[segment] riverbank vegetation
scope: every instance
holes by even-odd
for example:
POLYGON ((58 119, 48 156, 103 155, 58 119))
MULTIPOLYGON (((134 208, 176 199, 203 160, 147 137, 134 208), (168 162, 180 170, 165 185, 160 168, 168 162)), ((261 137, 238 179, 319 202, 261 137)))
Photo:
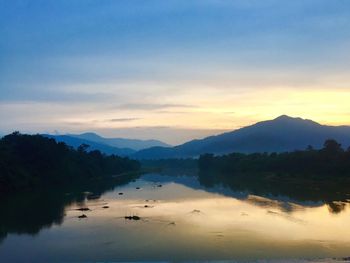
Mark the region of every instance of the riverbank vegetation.
POLYGON ((63 143, 57 143, 54 139, 50 139, 39 135, 27 135, 16 132, 3 137, 0 141, 0 193, 12 192, 20 189, 31 188, 44 184, 56 185, 99 178, 109 178, 122 173, 139 171, 140 167, 140 163, 136 161, 114 155, 107 156, 98 151, 88 151, 88 145, 82 145, 76 150, 63 143))
POLYGON ((274 173, 281 176, 286 175, 317 175, 318 177, 339 176, 350 175, 350 149, 344 150, 339 143, 334 140, 327 140, 322 149, 316 150, 310 147, 303 151, 299 151, 280 153, 260 153, 248 154, 236 153, 220 156, 215 156, 211 154, 205 154, 200 156, 198 164, 200 171, 213 171, 217 172, 228 173, 232 175, 246 173, 274 173))

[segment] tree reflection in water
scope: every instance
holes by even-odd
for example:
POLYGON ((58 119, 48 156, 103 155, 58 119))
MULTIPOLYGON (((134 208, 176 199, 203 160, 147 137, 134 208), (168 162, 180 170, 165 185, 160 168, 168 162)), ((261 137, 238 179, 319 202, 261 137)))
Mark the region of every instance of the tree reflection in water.
POLYGON ((51 187, 29 192, 25 192, 1 197, 0 202, 0 242, 5 239, 8 234, 25 234, 36 235, 44 228, 48 228, 55 224, 58 225, 62 224, 65 214, 65 208, 73 203, 84 203, 89 193, 93 193, 94 196, 99 197, 105 192, 113 189, 117 186, 124 185, 135 179, 138 175, 126 175, 121 177, 109 180, 95 180, 84 184, 64 186, 54 189, 51 187))
MULTIPOLYGON (((327 205, 330 212, 336 214, 341 212, 345 209, 348 202, 350 200, 349 181, 341 182, 338 180, 319 180, 299 179, 303 177, 298 177, 298 179, 293 178, 293 176, 287 176, 281 177, 281 175, 275 176, 272 174, 263 174, 263 173, 231 175, 225 174, 219 174, 212 172, 207 172, 199 171, 199 182, 204 186, 208 188, 212 188, 218 185, 229 188, 234 191, 245 191, 253 195, 260 196, 265 196, 271 199, 277 199, 282 196, 287 197, 293 200, 301 202, 320 202, 327 205)), ((286 212, 293 207, 285 206, 284 209, 286 212)))

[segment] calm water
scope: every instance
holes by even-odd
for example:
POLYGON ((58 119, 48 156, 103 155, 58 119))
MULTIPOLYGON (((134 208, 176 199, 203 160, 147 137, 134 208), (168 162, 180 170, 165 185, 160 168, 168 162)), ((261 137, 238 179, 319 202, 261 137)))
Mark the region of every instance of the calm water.
POLYGON ((25 196, 18 196, 3 204, 0 222, 0 262, 50 262, 113 261, 151 261, 172 260, 177 261, 220 260, 252 261, 259 259, 276 262, 287 260, 318 260, 323 262, 338 258, 350 256, 350 211, 346 202, 332 204, 340 209, 336 210, 322 201, 298 201, 286 196, 258 196, 249 191, 237 191, 218 185, 210 188, 202 186, 195 177, 177 177, 152 174, 147 174, 138 179, 109 189, 105 188, 99 192, 94 189, 99 195, 90 200, 86 199, 87 192, 56 194, 25 196), (124 216, 138 216, 141 220, 126 220, 124 216), (88 207, 91 211, 79 211, 75 209, 88 207), (88 218, 77 218, 84 213, 88 218))

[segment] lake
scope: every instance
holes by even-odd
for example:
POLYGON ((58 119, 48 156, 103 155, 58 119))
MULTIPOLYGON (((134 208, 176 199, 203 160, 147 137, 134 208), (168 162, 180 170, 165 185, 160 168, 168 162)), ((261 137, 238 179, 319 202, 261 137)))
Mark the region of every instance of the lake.
POLYGON ((350 210, 347 202, 335 200, 331 203, 321 200, 302 200, 288 196, 265 193, 260 195, 253 189, 236 189, 218 184, 207 186, 202 183, 194 176, 171 176, 164 174, 146 174, 138 178, 103 187, 97 185, 76 191, 56 193, 48 189, 43 189, 42 193, 22 194, 1 201, 0 238, 0 262, 61 262, 158 261, 170 260, 175 261, 224 261, 253 262, 259 259, 274 262, 314 262, 344 261, 344 257, 350 257, 350 210), (76 210, 88 207, 87 211, 76 210), (78 218, 85 214, 87 218, 78 218))

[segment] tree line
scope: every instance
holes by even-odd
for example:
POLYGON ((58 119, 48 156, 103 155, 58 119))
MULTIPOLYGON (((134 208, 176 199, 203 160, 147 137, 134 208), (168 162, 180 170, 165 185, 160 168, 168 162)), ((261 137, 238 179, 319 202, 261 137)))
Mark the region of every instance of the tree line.
POLYGON ((345 151, 338 142, 332 139, 325 141, 323 149, 314 149, 311 145, 304 150, 298 150, 293 152, 275 153, 255 153, 251 154, 233 153, 222 156, 215 156, 212 154, 204 154, 200 156, 198 163, 199 170, 203 172, 213 171, 232 175, 246 173, 273 173, 277 175, 314 175, 321 177, 350 175, 350 147, 345 151))
POLYGON ((47 138, 40 135, 28 135, 15 132, 0 139, 0 193, 15 191, 19 189, 30 188, 43 184, 61 184, 97 178, 110 178, 115 175, 127 172, 138 171, 140 168, 140 163, 136 161, 114 155, 108 156, 97 150, 92 151, 88 151, 89 145, 82 145, 75 149, 61 142, 57 142, 53 139, 47 138))

